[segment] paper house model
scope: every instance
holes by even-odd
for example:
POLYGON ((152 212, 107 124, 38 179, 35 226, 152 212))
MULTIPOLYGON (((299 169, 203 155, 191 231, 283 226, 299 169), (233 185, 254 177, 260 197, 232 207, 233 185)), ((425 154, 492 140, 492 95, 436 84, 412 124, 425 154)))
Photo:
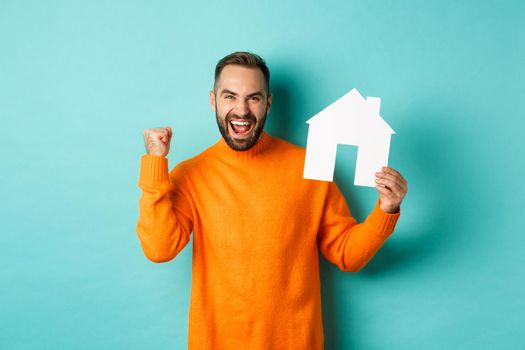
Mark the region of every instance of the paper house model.
POLYGON ((337 148, 338 144, 358 146, 354 185, 375 187, 375 173, 388 164, 388 158, 391 136, 395 132, 383 119, 380 114, 380 97, 370 97, 364 98, 355 88, 350 91, 307 121, 309 125, 304 172, 304 178, 328 181, 333 181, 337 148))

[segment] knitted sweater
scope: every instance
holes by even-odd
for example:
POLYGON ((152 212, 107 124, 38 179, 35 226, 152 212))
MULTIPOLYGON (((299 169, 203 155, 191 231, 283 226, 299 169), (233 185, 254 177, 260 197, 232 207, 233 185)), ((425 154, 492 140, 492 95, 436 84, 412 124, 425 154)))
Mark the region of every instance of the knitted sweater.
POLYGON ((352 217, 344 198, 335 183, 303 179, 305 149, 264 133, 257 144, 247 151, 234 151, 222 139, 196 156, 180 163, 169 172, 166 157, 151 155, 142 155, 139 185, 142 190, 137 228, 138 237, 146 257, 155 262, 166 262, 174 258, 188 243, 193 232, 192 279, 189 316, 188 349, 323 349, 323 331, 321 305, 318 248, 326 259, 344 271, 356 272, 366 265, 394 229, 399 214, 384 213, 379 207, 379 201, 364 222, 359 224, 352 217))

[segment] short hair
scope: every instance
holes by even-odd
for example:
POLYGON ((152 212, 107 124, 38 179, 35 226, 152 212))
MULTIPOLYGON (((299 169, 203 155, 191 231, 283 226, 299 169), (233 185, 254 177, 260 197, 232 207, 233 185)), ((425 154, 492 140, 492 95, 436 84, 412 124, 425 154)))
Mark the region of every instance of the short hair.
POLYGON ((256 54, 249 52, 240 51, 238 52, 234 52, 226 56, 219 60, 216 66, 215 71, 214 89, 216 88, 216 84, 219 77, 224 67, 231 64, 238 65, 245 67, 252 68, 256 68, 260 69, 263 74, 266 86, 266 91, 269 96, 269 90, 270 72, 263 58, 256 54))

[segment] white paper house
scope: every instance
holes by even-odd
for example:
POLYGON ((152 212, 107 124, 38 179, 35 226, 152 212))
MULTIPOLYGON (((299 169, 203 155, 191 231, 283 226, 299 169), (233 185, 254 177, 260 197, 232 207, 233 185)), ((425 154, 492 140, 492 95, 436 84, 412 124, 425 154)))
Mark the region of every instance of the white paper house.
POLYGON ((352 90, 308 120, 309 127, 304 172, 304 178, 328 181, 333 181, 337 148, 338 144, 358 146, 356 169, 354 184, 364 186, 375 186, 375 172, 380 171, 382 166, 387 166, 391 135, 396 132, 386 123, 380 115, 380 97, 370 97, 364 98, 356 89, 352 90))

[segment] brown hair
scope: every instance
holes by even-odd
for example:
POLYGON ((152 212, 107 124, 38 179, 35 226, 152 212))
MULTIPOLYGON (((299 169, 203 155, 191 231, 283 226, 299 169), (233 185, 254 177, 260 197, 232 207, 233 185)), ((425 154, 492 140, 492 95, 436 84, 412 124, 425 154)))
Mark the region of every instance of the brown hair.
POLYGON ((256 68, 260 69, 263 74, 265 80, 266 86, 266 91, 269 96, 269 87, 270 73, 268 68, 263 58, 256 54, 249 52, 234 52, 222 58, 217 64, 215 70, 215 74, 214 89, 215 89, 217 81, 223 69, 226 65, 233 64, 251 68, 256 68))

